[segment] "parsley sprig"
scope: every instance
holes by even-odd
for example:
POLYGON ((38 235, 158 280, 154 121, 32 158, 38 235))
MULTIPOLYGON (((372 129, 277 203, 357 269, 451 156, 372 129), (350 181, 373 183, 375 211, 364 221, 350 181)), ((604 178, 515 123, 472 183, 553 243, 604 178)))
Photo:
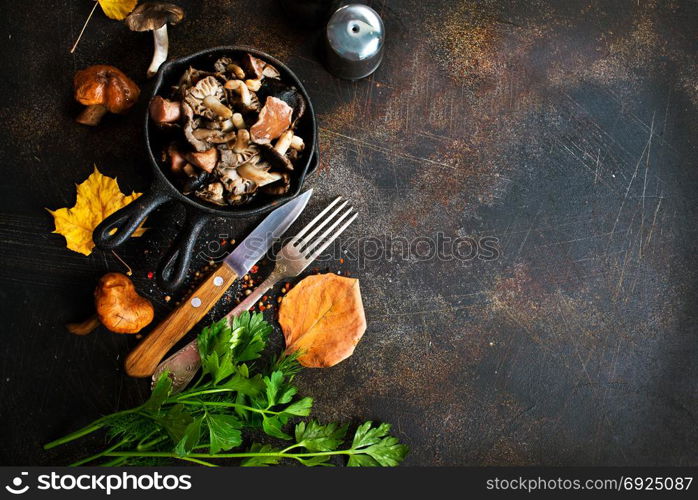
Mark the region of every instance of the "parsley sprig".
POLYGON ((408 449, 390 434, 391 426, 386 423, 378 424, 368 421, 358 426, 349 440, 349 426, 336 423, 322 424, 315 420, 298 420, 311 414, 313 400, 309 397, 300 397, 292 381, 301 368, 294 355, 280 357, 269 363, 263 363, 261 357, 272 329, 261 314, 243 313, 231 322, 224 319, 203 329, 197 338, 202 364, 199 379, 181 392, 173 395, 171 379, 167 373, 162 374, 155 384, 149 399, 140 406, 101 417, 85 427, 43 446, 48 449, 71 442, 97 431, 106 430, 109 444, 105 449, 72 465, 94 464, 111 466, 152 464, 174 459, 207 466, 216 466, 236 458, 241 466, 267 466, 293 460, 307 466, 334 465, 332 457, 345 457, 347 466, 396 466, 403 460, 408 449), (245 444, 245 432, 253 433, 260 428, 273 442, 245 444))

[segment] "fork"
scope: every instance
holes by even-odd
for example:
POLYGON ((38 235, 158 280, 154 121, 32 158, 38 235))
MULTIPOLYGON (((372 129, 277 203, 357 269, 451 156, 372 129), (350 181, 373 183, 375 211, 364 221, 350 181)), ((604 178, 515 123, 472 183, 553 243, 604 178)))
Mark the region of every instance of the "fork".
MULTIPOLYGON (((341 196, 335 199, 319 214, 288 242, 282 248, 277 255, 274 268, 268 277, 246 298, 224 317, 229 320, 248 310, 271 288, 281 280, 298 276, 302 272, 351 224, 358 215, 346 200, 337 206, 341 200, 341 196), (331 222, 333 223, 322 234, 315 236, 331 222)), ((173 383, 172 393, 179 392, 188 385, 200 367, 201 361, 199 356, 196 338, 160 364, 154 373, 152 379, 153 385, 163 371, 168 370, 173 383)))

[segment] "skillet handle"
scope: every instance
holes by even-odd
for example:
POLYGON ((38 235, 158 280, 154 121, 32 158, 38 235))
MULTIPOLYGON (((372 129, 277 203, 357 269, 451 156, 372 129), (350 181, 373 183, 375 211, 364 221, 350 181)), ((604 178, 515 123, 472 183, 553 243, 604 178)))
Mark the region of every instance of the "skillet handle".
POLYGON ((132 202, 109 216, 105 219, 94 229, 92 237, 95 244, 98 248, 105 250, 110 250, 119 246, 126 242, 150 213, 160 205, 170 200, 168 196, 156 189, 151 189, 132 202))
POLYGON ((161 261, 157 276, 158 285, 163 289, 167 291, 173 291, 182 285, 187 275, 195 245, 201 232, 212 216, 187 208, 187 213, 185 222, 176 239, 169 249, 166 255, 161 261))

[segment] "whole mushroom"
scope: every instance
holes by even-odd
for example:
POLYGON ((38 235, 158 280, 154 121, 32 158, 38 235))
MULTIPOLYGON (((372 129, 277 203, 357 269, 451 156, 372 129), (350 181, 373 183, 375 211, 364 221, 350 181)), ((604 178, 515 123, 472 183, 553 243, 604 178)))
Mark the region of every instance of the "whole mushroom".
POLYGON ((119 114, 125 112, 134 105, 140 94, 140 89, 132 80, 116 67, 105 65, 95 65, 76 72, 74 79, 74 98, 80 103, 87 106, 75 120, 79 123, 92 126, 98 125, 103 116, 108 112, 119 114))
POLYGON ((184 10, 180 7, 174 4, 158 2, 149 2, 141 4, 137 7, 126 17, 125 22, 128 28, 133 31, 143 32, 144 31, 152 31, 154 39, 154 52, 152 60, 147 72, 148 77, 154 76, 163 62, 167 59, 169 43, 167 29, 168 24, 174 25, 180 22, 184 17, 184 10))
POLYGON ((70 332, 80 335, 85 335, 101 324, 114 333, 133 334, 138 332, 152 321, 154 316, 154 310, 150 301, 138 294, 132 282, 126 275, 119 273, 106 273, 99 281, 94 293, 95 298, 96 314, 82 323, 66 325, 70 332))

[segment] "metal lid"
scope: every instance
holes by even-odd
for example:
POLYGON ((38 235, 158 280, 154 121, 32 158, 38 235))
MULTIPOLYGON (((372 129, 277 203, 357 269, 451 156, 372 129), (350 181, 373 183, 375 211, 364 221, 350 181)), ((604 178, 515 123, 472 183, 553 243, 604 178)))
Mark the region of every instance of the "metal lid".
POLYGON ((382 59, 385 34, 382 20, 376 11, 364 4, 351 4, 342 7, 335 11, 328 22, 325 32, 326 62, 329 70, 336 76, 351 80, 363 78, 374 72, 380 64, 382 59))

